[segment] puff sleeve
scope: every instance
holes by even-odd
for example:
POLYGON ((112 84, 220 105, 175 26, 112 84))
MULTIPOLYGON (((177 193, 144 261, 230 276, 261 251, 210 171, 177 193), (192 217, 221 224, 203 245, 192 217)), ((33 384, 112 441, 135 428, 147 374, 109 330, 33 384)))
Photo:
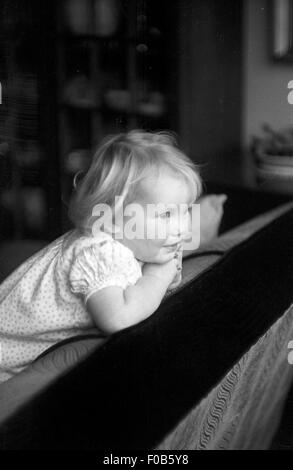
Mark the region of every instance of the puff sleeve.
POLYGON ((133 255, 132 251, 122 244, 112 239, 105 240, 98 243, 93 239, 76 247, 73 253, 73 260, 69 275, 70 290, 75 294, 84 296, 85 303, 93 293, 103 288, 113 286, 118 286, 124 289, 128 286, 135 284, 142 274, 140 265, 133 255))

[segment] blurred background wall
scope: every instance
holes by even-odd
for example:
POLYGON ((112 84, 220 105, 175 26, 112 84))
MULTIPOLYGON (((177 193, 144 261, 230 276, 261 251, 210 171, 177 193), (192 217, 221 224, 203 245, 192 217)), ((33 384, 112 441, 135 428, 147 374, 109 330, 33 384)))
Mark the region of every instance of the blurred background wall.
POLYGON ((179 56, 180 83, 178 111, 179 115, 179 133, 186 151, 195 160, 202 165, 202 172, 204 179, 217 179, 226 178, 228 173, 232 173, 234 167, 241 167, 241 128, 242 124, 243 40, 242 26, 243 10, 243 0, 224 0, 218 1, 212 0, 200 1, 184 0, 180 3, 179 56))
POLYGON ((124 131, 137 127, 151 130, 170 129, 178 134, 180 145, 200 167, 204 180, 226 190, 227 186, 254 189, 261 193, 271 189, 277 192, 293 193, 291 160, 273 159, 280 154, 293 155, 293 133, 281 137, 271 133, 261 142, 260 149, 251 151, 252 136, 260 136, 264 122, 277 129, 292 125, 293 109, 287 102, 288 82, 293 79, 292 28, 287 31, 288 49, 277 61, 273 53, 272 40, 274 36, 273 5, 288 9, 288 25, 293 25, 293 0, 158 0, 56 0, 45 2, 34 0, 0 0, 0 80, 2 87, 2 103, 0 107, 0 240, 52 240, 70 227, 66 214, 74 175, 88 167, 93 150, 105 134, 124 131))
POLYGON ((288 104, 287 97, 289 91, 287 87, 289 81, 293 79, 293 64, 287 61, 284 62, 272 61, 272 32, 271 3, 266 0, 245 0, 244 4, 243 19, 243 33, 244 37, 243 46, 243 72, 244 76, 243 85, 243 143, 246 147, 249 145, 252 135, 258 135, 261 129, 261 125, 265 122, 269 123, 276 129, 293 125, 293 107, 288 104))

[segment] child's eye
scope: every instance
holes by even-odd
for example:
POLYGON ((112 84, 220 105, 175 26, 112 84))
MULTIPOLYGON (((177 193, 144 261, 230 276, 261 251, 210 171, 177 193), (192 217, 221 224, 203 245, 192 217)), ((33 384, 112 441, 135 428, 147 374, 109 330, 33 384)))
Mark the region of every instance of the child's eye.
POLYGON ((171 216, 171 211, 167 211, 165 212, 160 215, 162 219, 163 218, 170 218, 171 216))

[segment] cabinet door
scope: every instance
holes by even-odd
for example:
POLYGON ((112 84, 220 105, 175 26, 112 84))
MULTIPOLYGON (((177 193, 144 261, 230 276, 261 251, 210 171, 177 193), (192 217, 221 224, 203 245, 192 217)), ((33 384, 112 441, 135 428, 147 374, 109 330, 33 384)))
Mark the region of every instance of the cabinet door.
POLYGON ((42 97, 41 86, 42 79, 43 37, 46 31, 42 27, 43 23, 39 3, 34 0, 27 2, 3 0, 0 4, 0 27, 1 31, 0 46, 0 77, 2 96, 0 108, 0 145, 2 142, 2 151, 0 157, 0 171, 1 175, 0 188, 0 202, 1 236, 7 238, 46 238, 48 233, 47 174, 47 161, 44 150, 43 141, 42 119, 46 97, 42 97))
POLYGON ((126 0, 100 0, 79 2, 75 0, 64 0, 57 4, 57 57, 59 144, 59 153, 61 177, 61 189, 64 200, 69 201, 74 175, 79 171, 86 171, 90 163, 93 151, 105 135, 122 132, 136 128, 142 128, 150 130, 169 129, 176 131, 175 120, 177 101, 177 81, 171 77, 176 74, 177 56, 176 48, 177 26, 177 1, 169 3, 165 0, 158 1, 126 0))

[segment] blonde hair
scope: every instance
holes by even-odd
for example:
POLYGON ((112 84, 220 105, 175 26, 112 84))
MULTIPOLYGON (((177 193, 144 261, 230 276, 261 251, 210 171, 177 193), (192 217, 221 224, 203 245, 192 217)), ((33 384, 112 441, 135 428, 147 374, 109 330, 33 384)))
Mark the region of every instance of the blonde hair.
POLYGON ((69 216, 76 227, 85 231, 90 230, 94 221, 91 213, 96 204, 106 204, 114 209, 115 196, 120 196, 120 200, 125 204, 133 201, 140 181, 154 172, 166 168, 174 171, 178 177, 183 177, 189 185, 194 200, 198 197, 201 191, 201 181, 197 166, 178 148, 175 136, 169 132, 148 132, 140 130, 133 130, 129 132, 107 137, 101 144, 94 155, 89 169, 75 189, 69 205, 69 216))

